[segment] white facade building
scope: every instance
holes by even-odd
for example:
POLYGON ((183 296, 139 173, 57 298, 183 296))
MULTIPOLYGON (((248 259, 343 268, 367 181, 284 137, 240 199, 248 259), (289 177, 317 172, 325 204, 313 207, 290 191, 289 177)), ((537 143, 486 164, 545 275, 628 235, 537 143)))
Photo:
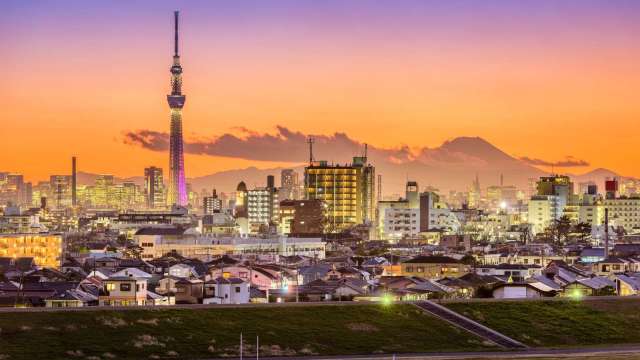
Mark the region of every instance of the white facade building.
POLYGON ((203 304, 245 304, 250 302, 250 283, 238 278, 230 278, 218 277, 218 278, 207 281, 204 286, 204 293, 203 304))
POLYGON ((188 258, 197 258, 204 261, 209 261, 212 257, 226 254, 231 255, 237 255, 271 257, 276 260, 278 256, 286 256, 297 255, 310 257, 323 260, 325 256, 325 242, 320 238, 303 238, 278 236, 265 238, 259 237, 244 237, 234 236, 226 237, 209 236, 200 234, 191 229, 186 231, 177 229, 149 228, 142 229, 134 236, 134 240, 142 249, 141 256, 143 260, 148 260, 158 258, 168 253, 174 252, 188 258))
POLYGON ((554 220, 558 219, 562 216, 566 202, 566 198, 554 195, 536 195, 531 198, 528 205, 528 221, 532 226, 532 230, 533 234, 541 233, 552 224, 554 220))

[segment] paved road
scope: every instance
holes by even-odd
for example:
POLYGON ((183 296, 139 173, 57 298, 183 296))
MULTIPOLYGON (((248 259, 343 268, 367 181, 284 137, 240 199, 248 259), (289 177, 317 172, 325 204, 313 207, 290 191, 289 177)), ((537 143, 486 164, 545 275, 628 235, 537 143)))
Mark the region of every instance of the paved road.
POLYGON ((415 305, 424 311, 455 326, 506 349, 523 349, 528 347, 524 344, 475 321, 470 319, 443 306, 427 300, 418 302, 415 305))
MULTIPOLYGON (((260 357, 260 359, 267 360, 291 360, 295 359, 314 360, 339 360, 341 359, 350 360, 441 360, 480 359, 525 359, 548 358, 584 359, 586 360, 591 357, 607 358, 615 356, 623 356, 628 359, 628 356, 636 355, 640 356, 640 345, 635 345, 631 346, 621 346, 601 348, 554 349, 539 349, 520 351, 484 352, 444 353, 406 354, 390 355, 389 354, 381 355, 328 356, 294 357, 260 357)), ((248 360, 255 359, 255 355, 243 357, 248 360)), ((230 360, 229 357, 224 360, 230 360)))

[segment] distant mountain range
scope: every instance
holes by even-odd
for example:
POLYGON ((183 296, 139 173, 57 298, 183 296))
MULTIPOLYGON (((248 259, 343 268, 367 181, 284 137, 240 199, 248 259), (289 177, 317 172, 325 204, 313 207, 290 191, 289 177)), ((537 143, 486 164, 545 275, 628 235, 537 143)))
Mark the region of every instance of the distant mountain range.
MULTIPOLYGON (((403 159, 397 159, 382 151, 371 151, 369 158, 376 168, 376 173, 382 175, 383 194, 403 194, 406 180, 416 180, 422 188, 428 186, 435 187, 441 191, 458 190, 468 190, 477 174, 482 187, 499 184, 501 175, 505 185, 514 185, 521 189, 526 189, 529 178, 537 178, 548 173, 506 153, 482 138, 476 137, 458 137, 435 148, 425 148, 419 153, 403 159)), ((187 179, 194 190, 199 191, 204 188, 209 189, 215 188, 222 192, 234 191, 239 181, 244 181, 249 188, 265 185, 267 175, 275 175, 278 184, 281 168, 265 169, 251 168, 223 171, 204 176, 187 179)), ((601 188, 605 178, 620 176, 611 170, 599 168, 583 174, 569 174, 576 184, 580 182, 595 181, 601 188)), ((92 184, 97 174, 79 172, 78 177, 79 184, 92 184)), ((131 181, 140 184, 145 180, 141 177, 117 178, 116 182, 131 181)), ((302 174, 304 164, 294 168, 302 174)), ((317 159, 322 158, 322 149, 318 149, 317 159)), ((342 163, 350 161, 350 159, 337 159, 342 163)))

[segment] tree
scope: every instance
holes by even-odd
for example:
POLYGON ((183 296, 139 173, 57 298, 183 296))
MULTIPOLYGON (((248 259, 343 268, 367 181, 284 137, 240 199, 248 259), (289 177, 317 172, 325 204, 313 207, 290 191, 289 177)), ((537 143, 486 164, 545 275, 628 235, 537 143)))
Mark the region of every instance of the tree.
POLYGON ((124 234, 119 234, 116 241, 118 245, 124 246, 128 244, 128 240, 126 235, 124 234))
POLYGON ((559 218, 554 220, 552 225, 548 229, 551 238, 555 245, 559 246, 566 242, 567 237, 571 230, 571 221, 569 217, 565 215, 559 218))
POLYGON ((475 265, 476 263, 476 259, 473 255, 469 254, 467 254, 460 259, 460 262, 466 265, 475 265))
POLYGON ((576 224, 574 228, 574 231, 578 233, 580 236, 580 240, 583 244, 586 240, 587 236, 591 235, 592 228, 591 224, 585 222, 581 222, 577 224, 576 224))
POLYGON ((476 257, 471 254, 467 254, 460 259, 460 262, 466 265, 468 265, 475 271, 477 263, 477 261, 476 257))

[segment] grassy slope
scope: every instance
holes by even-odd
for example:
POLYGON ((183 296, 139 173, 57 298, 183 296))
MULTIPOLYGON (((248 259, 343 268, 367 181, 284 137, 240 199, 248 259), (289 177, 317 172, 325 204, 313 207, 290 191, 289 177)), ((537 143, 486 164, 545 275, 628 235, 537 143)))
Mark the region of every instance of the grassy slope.
POLYGON ((60 358, 80 359, 137 358, 198 358, 234 356, 238 354, 239 333, 243 333, 245 341, 244 354, 255 353, 256 334, 260 337, 260 351, 263 356, 319 354, 323 355, 408 352, 480 350, 486 347, 479 340, 423 313, 412 305, 372 306, 348 306, 333 306, 259 308, 142 310, 38 313, 0 313, 0 354, 9 355, 9 359, 60 358))
POLYGON ((445 305, 451 309, 480 322, 498 331, 532 346, 555 346, 600 345, 630 343, 640 343, 640 299, 617 299, 619 300, 561 301, 504 302, 468 303, 453 303, 445 305))

